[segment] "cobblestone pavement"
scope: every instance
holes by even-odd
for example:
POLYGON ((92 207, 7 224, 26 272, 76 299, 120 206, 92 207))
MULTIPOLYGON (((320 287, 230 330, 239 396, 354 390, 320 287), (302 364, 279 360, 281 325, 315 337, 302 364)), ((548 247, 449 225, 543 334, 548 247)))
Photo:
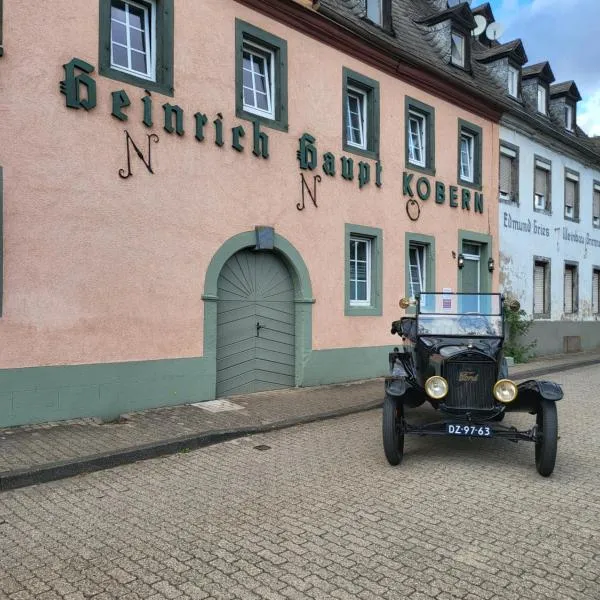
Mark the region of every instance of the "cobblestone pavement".
MULTIPOLYGON (((600 596, 600 423, 596 390, 600 383, 600 368, 590 367, 560 374, 553 378, 564 385, 567 398, 559 404, 560 438, 557 468, 550 479, 541 478, 534 468, 533 445, 499 440, 407 438, 404 465, 395 468, 388 466, 382 452, 380 410, 240 439, 198 450, 0 494, 0 600, 111 598, 305 599, 516 600, 598 600, 600 596)), ((531 415, 509 415, 506 420, 515 426, 531 423, 531 415)))

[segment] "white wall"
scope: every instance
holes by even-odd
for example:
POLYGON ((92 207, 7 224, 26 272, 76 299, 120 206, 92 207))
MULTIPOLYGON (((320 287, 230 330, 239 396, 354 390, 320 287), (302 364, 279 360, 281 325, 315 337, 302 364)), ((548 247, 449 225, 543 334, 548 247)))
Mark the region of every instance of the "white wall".
POLYGON ((523 134, 503 126, 500 129, 500 139, 519 148, 519 204, 499 202, 500 291, 509 291, 517 297, 528 314, 533 314, 533 272, 534 256, 544 257, 551 260, 550 320, 598 320, 592 313, 592 272, 594 267, 600 268, 600 229, 592 227, 593 181, 600 181, 600 171, 547 147, 523 134), (534 154, 547 159, 552 163, 551 188, 552 215, 548 215, 534 210, 533 203, 534 154), (565 260, 578 262, 579 284, 579 310, 577 314, 563 315, 563 277, 565 260), (579 223, 564 219, 564 179, 565 167, 579 172, 579 223), (524 224, 526 232, 510 226, 511 219, 524 224), (565 232, 574 237, 565 240, 565 232))

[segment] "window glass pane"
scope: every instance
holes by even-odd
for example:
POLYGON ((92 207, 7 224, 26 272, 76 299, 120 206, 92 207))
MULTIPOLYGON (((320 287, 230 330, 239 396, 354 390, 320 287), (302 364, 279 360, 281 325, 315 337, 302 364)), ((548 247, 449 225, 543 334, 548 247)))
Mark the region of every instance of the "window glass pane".
POLYGON ((472 149, 473 139, 469 136, 462 134, 461 137, 461 178, 462 178, 468 181, 472 181, 473 177, 472 149))
POLYGON ((112 46, 112 64, 113 64, 127 68, 129 67, 128 60, 128 54, 126 48, 113 43, 112 46))
POLYGON ((143 73, 147 73, 146 55, 132 50, 131 55, 131 69, 143 73))
POLYGON ((464 66, 464 38, 460 35, 452 32, 451 53, 451 59, 452 63, 462 66, 464 66))
POLYGON ((139 29, 144 29, 144 9, 130 4, 128 5, 129 11, 129 22, 130 26, 139 29))
POLYGON ((367 17, 373 22, 381 25, 381 0, 367 0, 367 17))
POLYGON ((545 114, 546 112, 546 91, 544 87, 540 86, 538 86, 538 111, 545 114))
POLYGON ((358 281, 356 286, 357 290, 357 298, 355 299, 365 301, 367 300, 367 282, 365 281, 358 281))
POLYGON ((365 110, 364 104, 366 100, 365 96, 359 93, 350 90, 347 95, 347 138, 348 142, 364 148, 365 136, 365 124, 364 120, 365 110))
POLYGON ((123 24, 116 21, 112 21, 111 26, 111 38, 112 42, 115 42, 125 46, 127 43, 127 39, 126 26, 123 24))
POLYGON ((361 241, 357 243, 357 249, 356 256, 357 260, 362 261, 366 260, 367 256, 366 251, 366 247, 367 245, 366 241, 361 241))
POLYGON ((271 76, 270 70, 271 66, 272 54, 266 50, 264 52, 249 45, 244 48, 243 55, 243 69, 244 107, 251 110, 260 111, 260 113, 267 113, 272 117, 272 91, 270 78, 271 76))
POLYGON ((145 32, 135 29, 130 29, 130 36, 131 48, 138 51, 142 52, 146 52, 145 43, 145 32))
POLYGON ((419 115, 411 114, 409 118, 409 161, 422 165, 425 165, 425 151, 424 153, 425 137, 424 133, 425 127, 425 118, 419 115))
POLYGON ((125 2, 118 0, 112 0, 111 5, 111 19, 113 19, 125 23, 126 21, 126 13, 125 2))

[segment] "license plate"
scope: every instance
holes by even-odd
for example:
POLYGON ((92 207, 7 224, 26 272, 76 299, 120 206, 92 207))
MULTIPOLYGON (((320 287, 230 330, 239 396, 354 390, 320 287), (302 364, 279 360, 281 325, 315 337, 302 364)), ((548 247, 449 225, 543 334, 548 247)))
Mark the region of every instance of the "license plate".
POLYGON ((461 424, 446 424, 446 433, 452 435, 470 437, 491 437, 493 434, 493 430, 488 426, 461 424))

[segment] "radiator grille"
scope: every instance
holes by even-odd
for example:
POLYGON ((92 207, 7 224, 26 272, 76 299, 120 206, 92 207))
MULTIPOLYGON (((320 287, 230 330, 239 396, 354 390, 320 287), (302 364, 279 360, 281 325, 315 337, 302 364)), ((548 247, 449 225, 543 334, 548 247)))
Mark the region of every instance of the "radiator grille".
POLYGON ((496 362, 468 361, 447 362, 445 366, 445 377, 448 381, 449 389, 445 402, 446 406, 450 408, 467 409, 490 409, 494 407, 494 401, 492 391, 496 378, 496 362))

